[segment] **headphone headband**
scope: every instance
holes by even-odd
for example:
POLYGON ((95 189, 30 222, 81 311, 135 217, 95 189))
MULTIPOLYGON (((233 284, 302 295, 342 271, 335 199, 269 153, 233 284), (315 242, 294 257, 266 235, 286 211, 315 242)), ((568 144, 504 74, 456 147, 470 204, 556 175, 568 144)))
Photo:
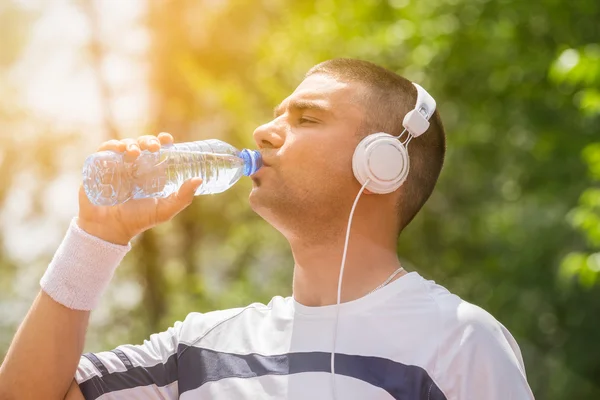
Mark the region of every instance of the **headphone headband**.
POLYGON ((417 88, 417 100, 414 109, 408 112, 404 118, 403 123, 404 128, 414 137, 417 137, 424 133, 430 126, 429 120, 432 116, 436 109, 436 103, 433 97, 423 88, 419 85, 413 82, 412 84, 417 88))

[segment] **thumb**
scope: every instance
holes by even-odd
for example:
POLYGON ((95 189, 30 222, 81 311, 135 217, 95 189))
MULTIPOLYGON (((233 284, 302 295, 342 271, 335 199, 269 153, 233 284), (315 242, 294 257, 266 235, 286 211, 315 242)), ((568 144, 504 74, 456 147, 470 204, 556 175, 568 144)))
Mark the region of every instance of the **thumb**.
POLYGON ((160 219, 169 219, 181 211, 192 203, 196 190, 200 187, 203 182, 201 178, 193 178, 184 182, 177 192, 168 197, 165 205, 164 203, 164 209, 158 214, 162 214, 160 219))
POLYGON ((202 178, 191 178, 184 182, 176 194, 178 201, 191 203, 194 197, 196 190, 201 186, 203 182, 202 178))

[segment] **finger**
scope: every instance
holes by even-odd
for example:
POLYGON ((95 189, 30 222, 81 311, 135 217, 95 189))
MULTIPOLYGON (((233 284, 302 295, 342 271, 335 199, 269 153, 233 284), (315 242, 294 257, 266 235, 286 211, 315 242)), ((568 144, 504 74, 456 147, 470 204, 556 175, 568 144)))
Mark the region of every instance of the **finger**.
POLYGON ((192 203, 196 191, 202 184, 202 178, 193 178, 184 182, 177 192, 174 195, 174 201, 177 205, 181 207, 177 212, 180 211, 192 203))
POLYGON ((125 162, 132 162, 138 158, 141 153, 141 151, 137 143, 137 141, 133 140, 127 142, 124 157, 125 162))
POLYGON ((137 140, 132 138, 123 138, 125 139, 121 139, 121 142, 125 144, 127 146, 131 144, 133 144, 137 146, 137 140))
POLYGON ((161 146, 159 141, 158 138, 152 135, 145 135, 143 136, 142 136, 137 139, 138 145, 142 151, 147 150, 153 152, 155 152, 159 150, 161 146))
POLYGON ((176 194, 178 198, 191 201, 194 198, 196 190, 201 186, 203 182, 202 178, 197 177, 195 178, 191 178, 184 182, 176 194))
POLYGON ((125 146, 121 141, 113 139, 102 143, 98 149, 98 151, 109 151, 122 152, 125 150, 125 146))
POLYGON ((168 145, 173 144, 174 140, 172 135, 168 133, 164 132, 160 132, 157 136, 161 145, 168 145))
POLYGON ((157 209, 158 219, 162 222, 169 220, 192 203, 195 194, 197 190, 202 184, 202 178, 193 178, 184 182, 178 191, 167 198, 165 202, 160 202, 158 211, 157 209))

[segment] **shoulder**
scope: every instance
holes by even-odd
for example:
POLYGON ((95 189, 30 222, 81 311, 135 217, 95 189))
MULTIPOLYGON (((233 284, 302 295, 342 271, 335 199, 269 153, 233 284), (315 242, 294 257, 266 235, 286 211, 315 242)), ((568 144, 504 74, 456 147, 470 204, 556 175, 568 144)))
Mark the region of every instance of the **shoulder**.
POLYGON ((464 300, 432 281, 424 281, 429 293, 437 307, 441 323, 442 331, 440 335, 439 357, 453 360, 475 358, 473 359, 488 362, 498 362, 502 364, 501 360, 509 364, 517 367, 524 373, 523 361, 518 344, 507 328, 488 312, 480 307, 464 300))
POLYGON ((179 338, 181 343, 190 344, 199 340, 215 330, 218 330, 225 326, 229 329, 234 325, 246 325, 246 324, 259 321, 274 314, 280 314, 286 312, 288 305, 288 300, 277 295, 267 304, 256 302, 243 307, 239 307, 212 311, 204 313, 198 312, 190 312, 182 323, 181 321, 179 338))
POLYGON ((520 349, 516 341, 508 330, 487 311, 458 297, 434 282, 426 281, 427 290, 437 307, 442 329, 438 334, 437 360, 435 370, 435 375, 440 383, 442 389, 449 399, 479 399, 483 398, 495 400, 509 398, 534 399, 527 383, 525 369, 520 349))
POLYGON ((444 287, 432 281, 425 281, 424 279, 423 283, 429 296, 435 304, 444 331, 459 334, 469 335, 474 334, 485 340, 485 338, 502 337, 508 332, 500 322, 488 312, 482 308, 466 301, 449 291, 444 287))
POLYGON ((509 331, 487 311, 464 300, 431 281, 423 281, 427 292, 437 306, 441 329, 437 334, 438 338, 436 364, 434 375, 439 383, 440 387, 449 399, 485 399, 496 400, 511 398, 516 399, 534 399, 527 383, 525 369, 519 346, 509 331))
POLYGON ((445 327, 451 335, 451 343, 456 349, 465 354, 473 353, 477 358, 491 362, 498 362, 502 360, 517 367, 524 373, 523 362, 520 349, 516 341, 507 328, 488 312, 480 307, 460 299, 455 307, 451 307, 445 317, 445 327))

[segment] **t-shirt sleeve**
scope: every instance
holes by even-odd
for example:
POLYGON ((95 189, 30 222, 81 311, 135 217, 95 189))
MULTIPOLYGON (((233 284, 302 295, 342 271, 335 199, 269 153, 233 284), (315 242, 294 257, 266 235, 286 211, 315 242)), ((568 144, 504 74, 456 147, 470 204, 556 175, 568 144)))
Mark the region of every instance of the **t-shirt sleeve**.
POLYGON ((485 311, 475 306, 469 304, 464 310, 459 310, 458 315, 462 320, 454 328, 450 325, 450 340, 440 345, 437 371, 440 377, 441 388, 449 400, 530 400, 534 398, 527 381, 524 365, 520 350, 516 342, 508 330, 485 311))
POLYGON ((177 349, 182 322, 177 322, 174 326, 163 332, 151 335, 142 345, 122 345, 111 351, 95 353, 86 353, 81 357, 75 378, 86 400, 95 399, 112 399, 116 395, 125 395, 129 398, 160 399, 178 399, 178 389, 177 349))

